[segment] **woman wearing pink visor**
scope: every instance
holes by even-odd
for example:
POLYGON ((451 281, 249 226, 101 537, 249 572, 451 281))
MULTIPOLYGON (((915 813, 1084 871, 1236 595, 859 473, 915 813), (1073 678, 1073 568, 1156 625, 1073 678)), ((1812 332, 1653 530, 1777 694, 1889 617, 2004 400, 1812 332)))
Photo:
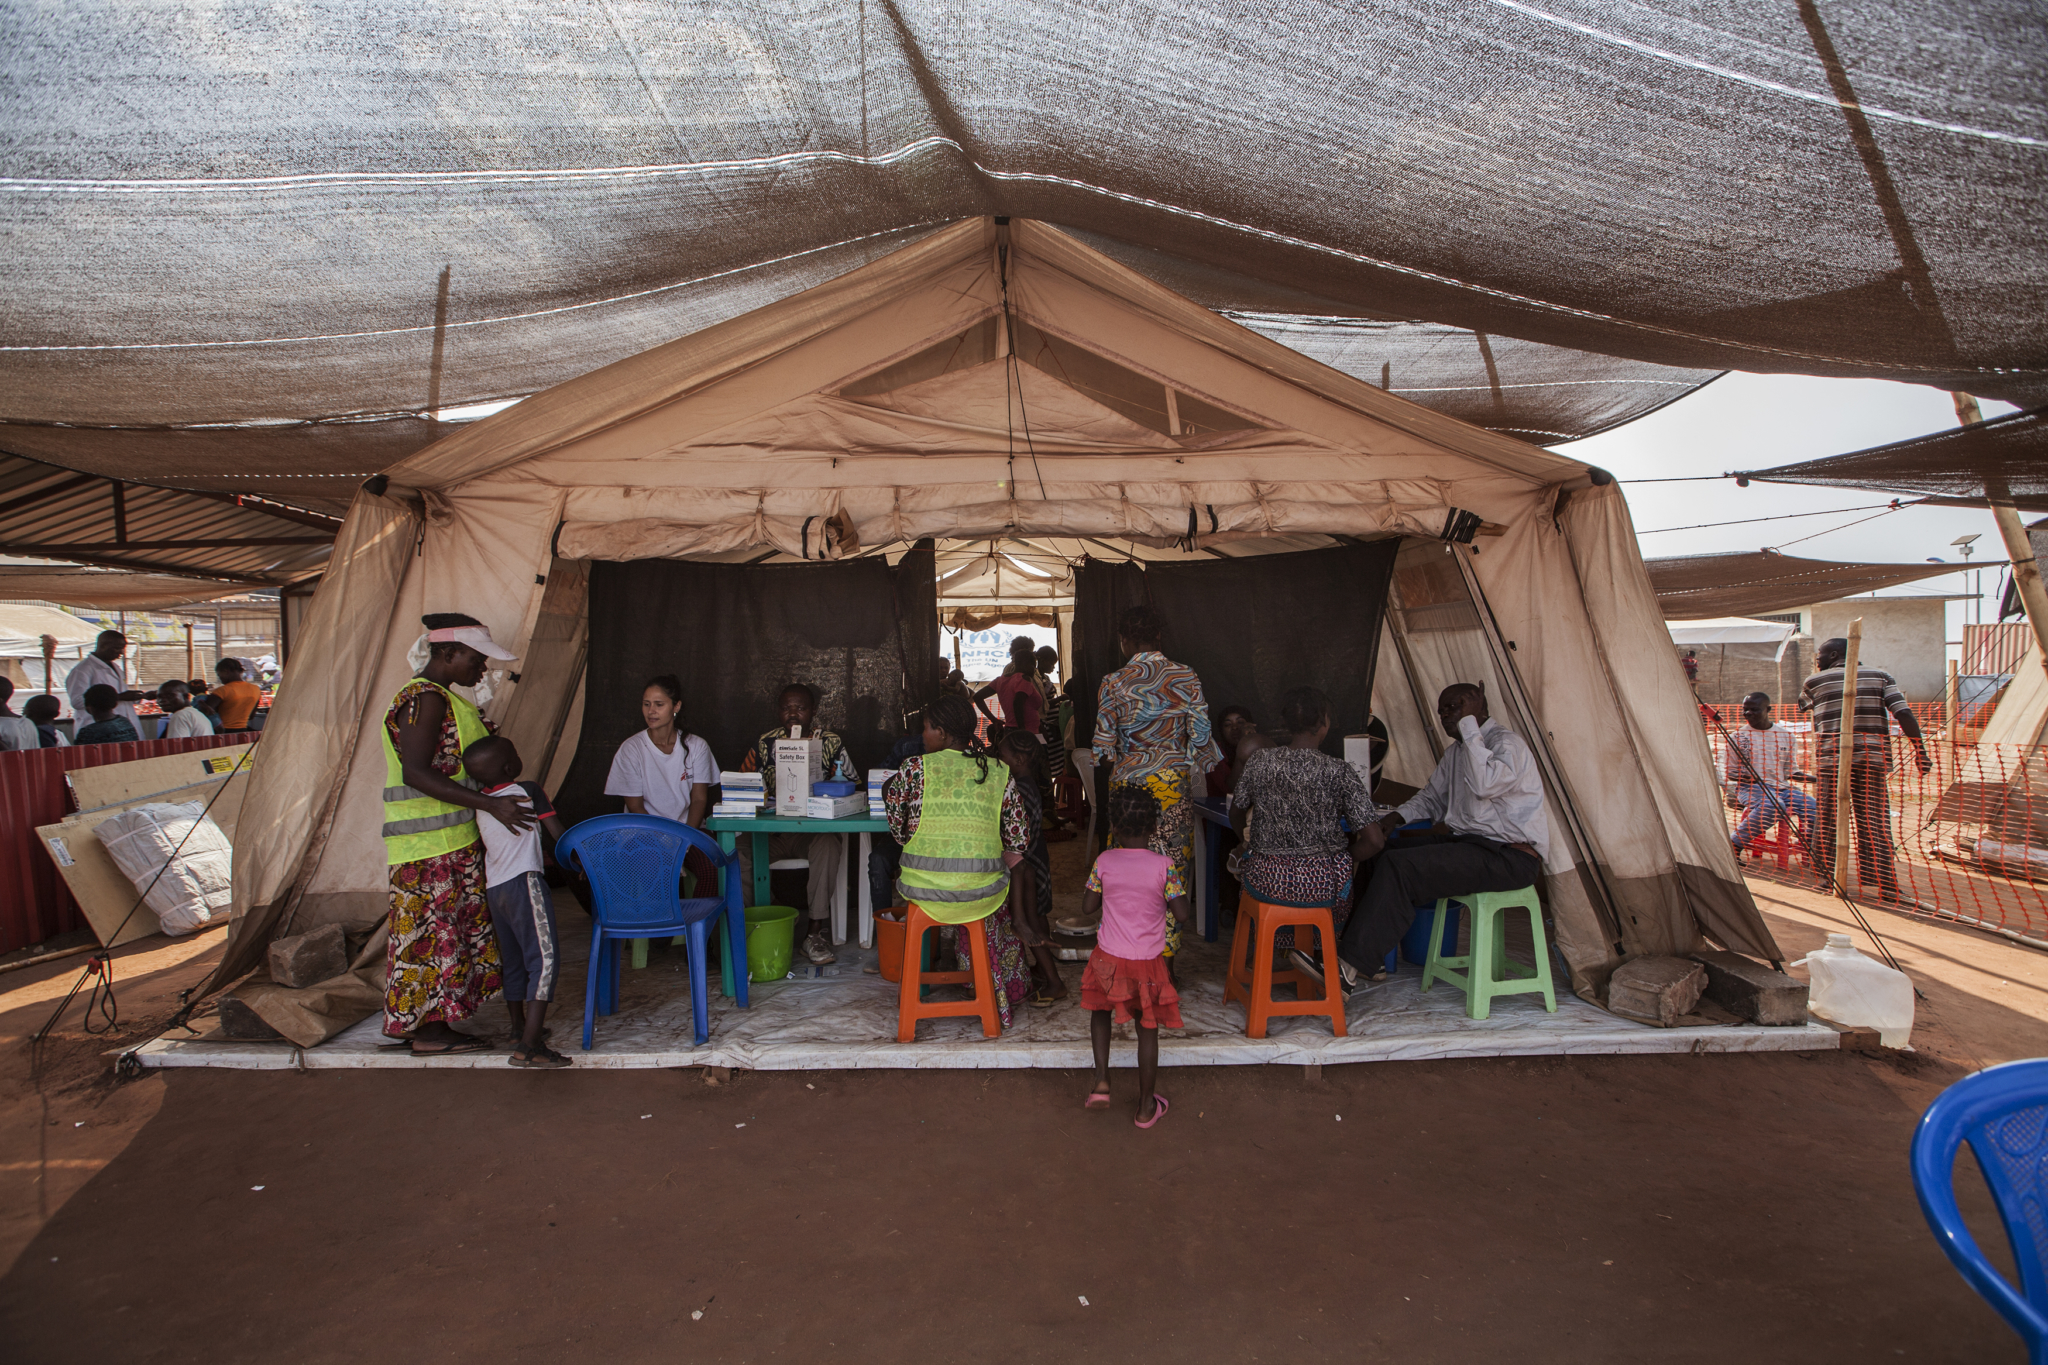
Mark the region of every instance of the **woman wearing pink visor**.
POLYGON ((392 898, 384 1033, 407 1040, 415 1056, 487 1050, 491 1043, 459 1033, 453 1027, 500 991, 500 960, 486 901, 483 851, 476 823, 479 812, 518 832, 533 823, 530 810, 515 798, 484 796, 462 766, 465 747, 493 732, 474 704, 450 688, 475 686, 489 661, 513 659, 474 618, 457 613, 426 614, 429 661, 395 696, 383 720, 386 765, 383 828, 392 898))

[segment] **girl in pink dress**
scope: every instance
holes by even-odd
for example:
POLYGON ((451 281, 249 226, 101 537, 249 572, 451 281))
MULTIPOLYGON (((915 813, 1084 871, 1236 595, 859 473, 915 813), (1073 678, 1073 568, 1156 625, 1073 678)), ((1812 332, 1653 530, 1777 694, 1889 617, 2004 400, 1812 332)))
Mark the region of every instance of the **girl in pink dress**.
POLYGON ((1123 784, 1112 789, 1106 806, 1114 845, 1099 855, 1089 875, 1083 900, 1083 917, 1100 915, 1098 939, 1082 979, 1081 1005, 1090 1012, 1096 1083, 1083 1107, 1106 1110, 1110 1104, 1109 1053, 1112 1021, 1135 1021, 1138 1037, 1139 1087, 1135 1125, 1150 1129, 1168 1112, 1168 1099, 1155 1093, 1159 1027, 1183 1028, 1175 989, 1164 957, 1168 913, 1185 925, 1191 919, 1188 901, 1172 858, 1147 848, 1160 818, 1157 799, 1144 787, 1123 784))

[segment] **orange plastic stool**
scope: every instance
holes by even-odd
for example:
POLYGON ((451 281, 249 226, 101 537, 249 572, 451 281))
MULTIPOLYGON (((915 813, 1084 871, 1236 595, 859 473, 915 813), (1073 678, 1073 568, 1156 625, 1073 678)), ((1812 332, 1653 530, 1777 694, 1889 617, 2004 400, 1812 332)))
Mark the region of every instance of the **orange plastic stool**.
POLYGON ((1247 1037, 1265 1038, 1271 1016, 1326 1015, 1336 1037, 1347 1036, 1343 997, 1334 984, 1336 938, 1329 906, 1302 907, 1265 904, 1241 890, 1234 938, 1226 978, 1226 1002, 1242 998, 1247 1008, 1247 1037), (1276 932, 1283 926, 1296 927, 1296 946, 1307 950, 1301 938, 1305 928, 1317 931, 1326 981, 1316 998, 1307 994, 1317 988, 1311 977, 1290 968, 1274 969, 1276 932), (1274 1001, 1272 990, 1282 984, 1295 984, 1298 1000, 1274 1001), (1252 949, 1252 962, 1247 966, 1247 949, 1252 949))
POLYGON ((1797 856, 1804 862, 1804 850, 1791 820, 1788 816, 1763 832, 1743 846, 1743 851, 1754 854, 1760 859, 1770 859, 1774 854, 1778 866, 1781 870, 1789 867, 1792 857, 1797 856), (1778 836, 1774 839, 1769 836, 1774 833, 1778 836))
POLYGON ((994 986, 986 933, 979 921, 957 927, 968 928, 972 971, 936 972, 922 970, 921 952, 927 931, 943 927, 915 903, 911 903, 904 926, 899 1007, 899 1043, 912 1043, 919 1019, 979 1015, 985 1036, 993 1038, 1000 1035, 1000 1022, 994 999, 994 986), (975 997, 963 1002, 929 1003, 921 1000, 921 986, 973 983, 975 997))

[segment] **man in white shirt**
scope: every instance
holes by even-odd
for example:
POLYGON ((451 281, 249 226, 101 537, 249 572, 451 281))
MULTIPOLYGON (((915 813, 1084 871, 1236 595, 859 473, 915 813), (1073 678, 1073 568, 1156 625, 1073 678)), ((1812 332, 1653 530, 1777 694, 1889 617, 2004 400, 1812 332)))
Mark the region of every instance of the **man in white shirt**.
POLYGON ((40 735, 34 722, 13 712, 7 705, 13 694, 15 684, 10 679, 0 675, 0 752, 36 749, 40 747, 40 735))
POLYGON ((1536 883, 1549 847, 1543 780, 1527 742, 1510 729, 1490 719, 1482 684, 1456 683, 1442 691, 1438 705, 1439 721, 1452 740, 1426 787, 1411 800, 1363 832, 1358 848, 1367 858, 1355 879, 1354 908, 1339 941, 1341 985, 1347 994, 1361 982, 1385 976, 1385 959, 1412 925, 1416 906, 1461 893, 1516 890, 1536 883), (1387 835, 1419 819, 1448 825, 1450 834, 1416 834, 1388 846, 1387 835))
POLYGON ((1742 699, 1742 713, 1749 728, 1728 732, 1727 778, 1736 784, 1736 801, 1746 809, 1730 840, 1737 851, 1780 821, 1795 817, 1803 824, 1818 814, 1814 796, 1792 785, 1796 742, 1790 732, 1775 725, 1770 715, 1771 699, 1766 693, 1754 692, 1742 699))
POLYGON ((167 719, 161 738, 170 739, 200 737, 211 737, 214 733, 210 719, 200 710, 192 705, 189 686, 181 681, 171 680, 162 684, 157 691, 157 703, 167 719))
POLYGON ((117 693, 118 701, 113 713, 125 717, 138 737, 144 734, 143 723, 137 718, 132 703, 142 699, 145 694, 129 687, 120 662, 129 642, 121 632, 109 630, 98 635, 94 652, 74 665, 67 679, 66 690, 74 716, 84 717, 89 714, 84 700, 86 691, 94 685, 107 685, 117 693))

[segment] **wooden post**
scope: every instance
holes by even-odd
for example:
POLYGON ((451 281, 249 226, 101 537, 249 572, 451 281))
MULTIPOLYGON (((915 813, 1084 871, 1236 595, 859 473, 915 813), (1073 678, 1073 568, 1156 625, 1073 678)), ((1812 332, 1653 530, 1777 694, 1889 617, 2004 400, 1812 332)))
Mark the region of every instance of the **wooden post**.
POLYGON ((52 681, 54 653, 58 645, 57 639, 53 635, 45 634, 40 637, 43 661, 45 665, 45 685, 44 692, 47 696, 53 693, 53 685, 52 681))
POLYGON ((1834 794, 1835 812, 1835 838, 1834 865, 1837 885, 1845 897, 1853 898, 1859 889, 1856 865, 1851 856, 1852 846, 1850 824, 1853 807, 1851 786, 1854 752, 1854 726, 1858 697, 1858 672, 1860 651, 1861 617, 1851 620, 1847 636, 1834 794))
POLYGON ((185 636, 185 677, 188 679, 194 676, 195 665, 194 628, 193 623, 187 621, 182 623, 185 636))
POLYGON ((1945 708, 1949 741, 1952 747, 1959 742, 1959 663, 1951 659, 1948 663, 1948 677, 1947 698, 1945 708))

